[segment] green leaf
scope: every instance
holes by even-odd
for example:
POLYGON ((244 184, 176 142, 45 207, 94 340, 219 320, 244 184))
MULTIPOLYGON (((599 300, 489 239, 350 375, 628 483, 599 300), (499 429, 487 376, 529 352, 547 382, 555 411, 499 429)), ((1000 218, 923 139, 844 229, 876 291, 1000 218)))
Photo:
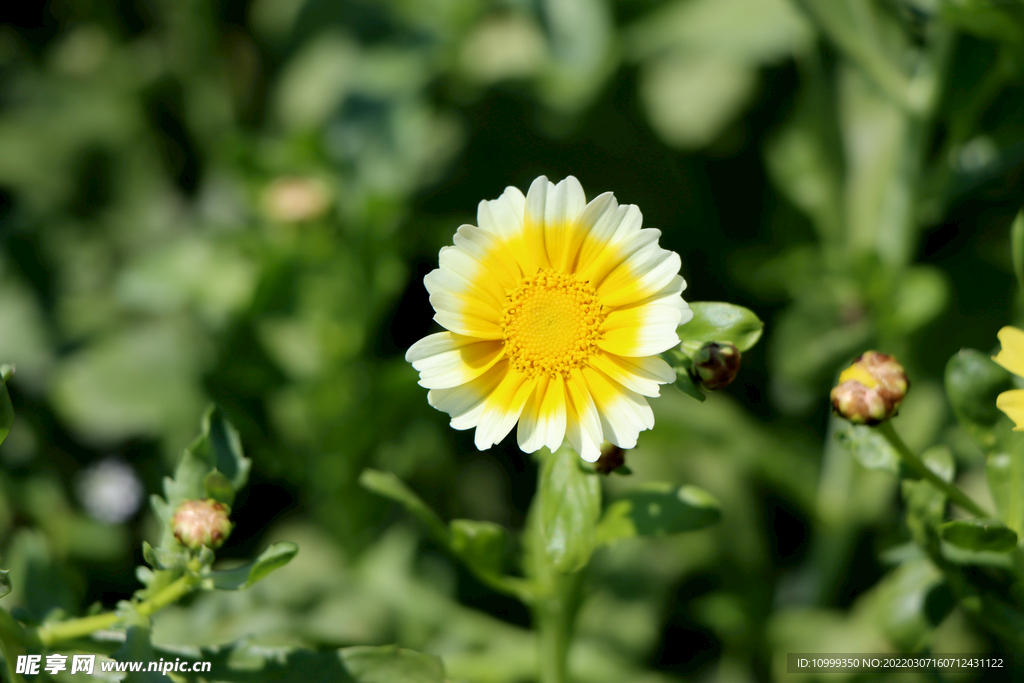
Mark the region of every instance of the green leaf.
POLYGON ((945 372, 945 388, 951 407, 962 427, 986 450, 994 447, 999 439, 995 427, 1004 414, 996 408, 996 397, 1002 392, 1013 388, 1011 374, 998 365, 987 355, 972 349, 962 349, 948 361, 945 372))
POLYGON ((997 452, 989 455, 986 464, 986 473, 990 491, 1000 519, 1020 536, 1024 534, 1024 436, 1013 432, 1008 439, 1010 447, 1007 452, 997 452))
POLYGON ((233 504, 235 496, 235 490, 227 477, 217 470, 213 470, 207 474, 204 480, 204 488, 206 497, 211 498, 230 507, 233 504))
POLYGON ((211 575, 214 587, 223 590, 238 590, 247 588, 277 569, 289 563, 298 552, 298 545, 288 542, 279 542, 273 544, 251 562, 233 569, 213 571, 211 575))
POLYGON ((196 456, 206 462, 211 470, 217 470, 227 479, 234 490, 238 491, 246 483, 252 462, 243 455, 240 437, 237 431, 224 415, 219 407, 211 406, 203 417, 201 435, 189 448, 196 456))
POLYGON ((676 371, 677 379, 674 385, 685 394, 702 402, 706 401, 706 397, 701 390, 699 384, 694 379, 690 371, 692 367, 692 359, 680 351, 670 351, 667 359, 676 371))
POLYGON ((364 488, 380 495, 391 499, 405 507, 408 511, 423 522, 438 539, 447 542, 448 538, 447 528, 437 514, 400 480, 392 473, 369 469, 365 469, 360 476, 359 482, 364 488))
POLYGON ((445 683, 444 666, 438 657, 403 649, 393 645, 376 647, 362 646, 345 648, 340 651, 341 658, 351 675, 360 683, 445 683))
POLYGON ((943 540, 959 548, 972 551, 1010 552, 1017 544, 1017 534, 1011 529, 997 520, 971 519, 973 520, 956 520, 943 524, 940 528, 940 534, 943 540))
POLYGON ((9 594, 12 590, 12 586, 8 570, 0 570, 0 598, 2 598, 9 594))
POLYGON ((841 443, 849 448, 854 456, 861 465, 867 469, 886 470, 894 473, 898 472, 900 460, 899 455, 886 439, 873 428, 861 425, 847 425, 836 432, 836 439, 841 443))
POLYGON ((579 457, 570 448, 561 448, 544 458, 535 504, 538 510, 539 528, 543 550, 552 566, 565 573, 576 571, 586 565, 596 545, 596 526, 601 504, 599 479, 597 475, 584 472, 581 468, 579 457))
POLYGON ((500 573, 507 540, 507 532, 504 527, 490 522, 464 519, 454 519, 449 524, 451 550, 469 566, 482 573, 496 575, 500 573))
POLYGON ((13 406, 6 385, 7 382, 13 373, 13 368, 9 365, 0 365, 0 445, 5 440, 13 425, 14 419, 14 413, 13 406))
POLYGON ((743 307, 723 302, 692 302, 690 307, 694 315, 693 319, 677 328, 677 332, 682 342, 682 349, 692 354, 707 342, 731 343, 742 352, 747 351, 760 339, 763 329, 763 322, 751 311, 743 307))
POLYGON ((631 491, 610 505, 600 523, 598 534, 600 542, 607 543, 634 536, 658 536, 699 530, 717 522, 722 517, 719 502, 708 492, 693 486, 676 487, 666 483, 651 483, 638 490, 631 491))
MULTIPOLYGON (((903 479, 900 483, 907 510, 907 524, 913 538, 922 548, 926 547, 945 517, 946 495, 943 491, 926 480, 903 479)), ((954 462, 952 454, 946 446, 935 446, 922 453, 921 459, 927 467, 948 482, 952 481, 954 474, 954 462)))

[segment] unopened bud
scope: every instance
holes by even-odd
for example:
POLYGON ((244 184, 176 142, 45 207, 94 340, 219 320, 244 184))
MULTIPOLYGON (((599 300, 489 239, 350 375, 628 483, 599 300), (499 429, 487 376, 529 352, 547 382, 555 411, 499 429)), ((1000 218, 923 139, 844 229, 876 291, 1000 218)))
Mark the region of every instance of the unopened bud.
POLYGON ((608 474, 625 466, 625 451, 621 448, 613 444, 607 444, 594 466, 596 471, 601 474, 608 474))
POLYGON ((877 425, 895 415, 909 387, 909 381, 903 367, 891 356, 873 351, 868 351, 858 357, 854 363, 840 374, 838 385, 831 391, 831 400, 834 412, 855 424, 877 425))
POLYGON ((700 379, 703 387, 709 390, 716 390, 728 386, 735 378, 739 369, 741 358, 741 353, 734 345, 709 342, 702 347, 693 358, 693 370, 700 379))
POLYGON ((212 549, 219 547, 229 535, 233 527, 229 519, 229 510, 227 506, 212 499, 204 500, 187 500, 179 506, 172 519, 172 529, 175 536, 181 544, 193 550, 205 546, 212 549))

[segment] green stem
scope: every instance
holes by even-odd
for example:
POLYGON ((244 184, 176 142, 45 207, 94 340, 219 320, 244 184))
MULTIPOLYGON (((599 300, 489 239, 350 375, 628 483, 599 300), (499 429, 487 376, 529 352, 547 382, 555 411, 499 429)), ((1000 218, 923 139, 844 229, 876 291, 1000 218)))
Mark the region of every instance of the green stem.
POLYGON ((573 624, 579 603, 582 572, 568 574, 557 574, 549 585, 550 591, 532 604, 538 643, 539 683, 567 683, 570 679, 568 669, 568 657, 571 644, 573 624))
POLYGON ((945 493, 949 499, 977 517, 987 518, 992 516, 962 491, 951 483, 946 481, 926 466, 924 462, 910 450, 895 431, 890 421, 885 421, 876 428, 890 443, 910 469, 945 493))
MULTIPOLYGON (((45 646, 90 635, 96 631, 113 627, 122 618, 116 611, 102 614, 43 625, 38 628, 35 634, 41 644, 45 646)), ((183 597, 192 591, 199 578, 191 574, 185 574, 159 591, 155 596, 136 605, 136 610, 140 615, 148 616, 183 597)))

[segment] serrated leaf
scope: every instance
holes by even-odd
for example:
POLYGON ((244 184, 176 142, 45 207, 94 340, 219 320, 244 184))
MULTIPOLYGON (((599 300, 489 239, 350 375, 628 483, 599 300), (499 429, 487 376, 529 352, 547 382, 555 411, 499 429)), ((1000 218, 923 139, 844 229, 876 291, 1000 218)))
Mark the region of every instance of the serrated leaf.
POLYGON ((227 570, 219 570, 211 573, 214 587, 223 590, 241 590, 249 587, 292 560, 298 551, 298 545, 288 542, 279 542, 273 544, 252 561, 239 567, 227 570))
POLYGON ((462 519, 455 519, 449 523, 450 539, 449 545, 452 551, 471 567, 482 573, 489 574, 499 574, 507 540, 507 530, 503 527, 491 522, 462 519))
POLYGON ((208 471, 216 469, 229 481, 233 489, 237 491, 246 483, 251 466, 251 460, 244 457, 239 434, 217 406, 211 406, 203 417, 201 435, 188 449, 209 465, 208 471))
POLYGON ((360 476, 359 481, 360 485, 373 492, 391 499, 404 507, 412 514, 423 522, 438 539, 445 540, 449 538, 447 528, 438 515, 398 478, 394 474, 371 469, 365 469, 360 476))
POLYGON ((0 445, 5 440, 10 431, 13 426, 14 420, 14 413, 13 406, 6 385, 7 382, 13 373, 13 368, 9 365, 0 365, 0 445))
POLYGON ((204 480, 204 488, 206 497, 217 501, 229 507, 233 504, 235 496, 235 490, 229 480, 219 470, 213 470, 207 474, 204 480))
POLYGON ((694 353, 707 342, 732 343, 740 352, 748 351, 759 339, 763 331, 763 322, 751 311, 743 307, 723 302, 693 302, 689 304, 694 316, 690 321, 680 326, 677 330, 683 349, 690 353, 694 353))
POLYGON ((545 457, 538 486, 537 501, 542 548, 552 566, 563 572, 574 572, 585 566, 596 546, 596 527, 601 505, 600 484, 597 475, 585 472, 581 469, 578 455, 570 449, 562 448, 545 457))
POLYGON ((610 505, 600 523, 599 534, 600 541, 606 543, 633 536, 659 536, 698 530, 717 522, 721 516, 720 504, 712 495, 701 489, 691 486, 676 487, 666 483, 651 483, 637 490, 631 491, 610 505))
POLYGON ((945 388, 948 399, 955 415, 963 428, 985 449, 992 449, 998 441, 996 426, 1003 414, 996 406, 996 397, 1002 392, 1013 388, 1011 374, 991 360, 989 356, 973 349, 962 349, 948 361, 945 372, 945 388))
POLYGON ((961 549, 978 552, 1008 552, 1017 546, 1017 534, 1003 523, 996 520, 973 519, 971 520, 956 520, 945 523, 940 528, 940 535, 943 540, 961 549))

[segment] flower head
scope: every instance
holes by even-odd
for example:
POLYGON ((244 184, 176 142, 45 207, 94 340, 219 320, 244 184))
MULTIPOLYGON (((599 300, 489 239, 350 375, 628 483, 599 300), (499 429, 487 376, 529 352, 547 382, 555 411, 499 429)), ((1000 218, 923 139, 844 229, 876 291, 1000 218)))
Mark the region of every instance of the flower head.
POLYGON ((438 322, 448 331, 430 335, 411 346, 405 357, 417 369, 431 405, 451 415, 454 429, 476 428, 475 444, 482 451, 501 441, 518 422, 518 445, 526 452, 558 448, 565 439, 587 461, 597 461, 604 439, 622 448, 634 448, 639 431, 653 427, 653 414, 645 398, 659 396, 659 385, 676 381, 675 371, 656 355, 678 345, 677 326, 693 317, 680 295, 684 287, 679 256, 658 246, 659 230, 641 229, 642 216, 636 206, 618 204, 610 192, 586 202, 580 182, 570 176, 555 186, 542 176, 533 182, 526 196, 511 186, 496 200, 480 202, 476 225, 462 225, 455 234, 454 245, 440 250, 440 267, 423 278, 438 322))
MULTIPOLYGON (((1006 326, 1001 329, 997 335, 1001 345, 1001 351, 992 359, 1007 370, 1019 376, 1024 377, 1024 331, 1014 327, 1006 326)), ((1015 424, 1014 431, 1024 431, 1024 390, 1018 390, 1004 391, 997 396, 996 406, 1011 418, 1015 424)))
POLYGON ((177 509, 172 519, 172 530, 179 543, 194 550, 204 546, 213 549, 218 548, 230 534, 233 526, 229 519, 229 511, 226 505, 211 499, 204 500, 186 500, 177 509))
POLYGON ((735 378, 739 370, 741 358, 741 353, 734 345, 709 342, 699 349, 693 360, 693 368, 701 381, 701 385, 709 390, 716 390, 728 386, 735 378))
POLYGON ((867 351, 856 359, 853 364, 840 374, 838 385, 830 392, 834 412, 855 424, 877 425, 895 415, 909 387, 909 381, 902 366, 891 356, 874 351, 867 351))

